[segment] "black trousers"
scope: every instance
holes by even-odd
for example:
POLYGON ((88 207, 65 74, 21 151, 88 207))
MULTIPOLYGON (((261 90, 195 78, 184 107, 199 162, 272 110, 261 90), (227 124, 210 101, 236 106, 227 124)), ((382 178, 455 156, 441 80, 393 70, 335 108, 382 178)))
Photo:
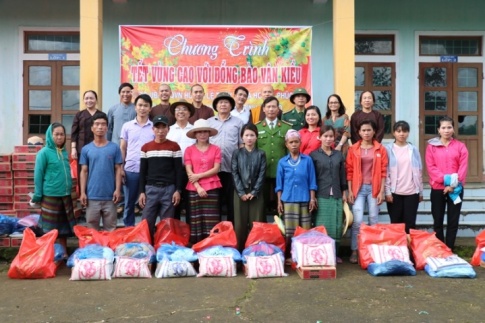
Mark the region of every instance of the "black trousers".
MULTIPOLYGON (((462 204, 462 202, 455 205, 449 196, 449 194, 443 194, 443 189, 431 189, 430 199, 431 201, 431 211, 434 222, 434 230, 436 233, 437 238, 446 243, 449 248, 453 250, 459 225, 459 220, 462 204), (447 219, 446 240, 445 240, 443 227, 445 211, 447 206, 447 219)), ((460 195, 460 198, 463 199, 463 190, 460 195)))
POLYGON ((219 206, 220 214, 222 217, 223 211, 223 206, 226 205, 227 215, 227 221, 234 223, 234 185, 232 173, 228 172, 224 172, 220 171, 218 175, 222 185, 222 188, 220 189, 219 206))
POLYGON ((419 194, 407 195, 399 195, 392 193, 393 203, 386 203, 391 222, 392 223, 404 223, 406 232, 409 234, 409 229, 416 229, 416 224, 417 212, 419 204, 419 194))

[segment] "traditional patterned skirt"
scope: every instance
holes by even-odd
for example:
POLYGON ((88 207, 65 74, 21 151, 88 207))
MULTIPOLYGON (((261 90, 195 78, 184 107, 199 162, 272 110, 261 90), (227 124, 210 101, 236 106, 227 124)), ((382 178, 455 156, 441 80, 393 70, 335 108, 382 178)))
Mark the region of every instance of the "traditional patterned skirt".
POLYGON ((190 221, 190 239, 192 243, 196 243, 209 236, 210 231, 214 226, 220 222, 219 203, 219 193, 217 189, 213 190, 207 191, 208 197, 202 199, 197 192, 189 191, 190 221))
POLYGON ((41 203, 41 213, 39 221, 39 225, 43 230, 44 232, 48 232, 54 229, 58 229, 58 237, 68 237, 73 236, 73 227, 76 223, 73 210, 73 204, 70 194, 69 196, 55 197, 43 196, 41 203))
POLYGON ((326 228, 328 236, 334 239, 336 244, 337 249, 342 233, 343 209, 342 199, 336 199, 331 197, 325 198, 318 197, 318 206, 317 213, 315 221, 315 225, 318 226, 322 225, 326 228))
POLYGON ((311 228, 311 215, 309 212, 309 205, 307 202, 303 203, 292 203, 284 202, 284 219, 286 235, 286 256, 289 257, 291 250, 291 239, 293 236, 297 226, 301 226, 302 228, 307 230, 311 228))

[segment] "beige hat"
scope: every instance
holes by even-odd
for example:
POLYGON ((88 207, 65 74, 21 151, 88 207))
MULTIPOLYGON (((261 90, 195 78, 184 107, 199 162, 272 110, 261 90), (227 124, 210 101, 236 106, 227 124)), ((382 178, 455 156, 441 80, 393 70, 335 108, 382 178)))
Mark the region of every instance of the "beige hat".
POLYGON ((201 131, 208 131, 210 132, 209 136, 212 136, 217 135, 218 131, 210 126, 209 122, 207 120, 203 119, 199 119, 195 121, 194 126, 191 130, 188 131, 186 135, 190 138, 195 139, 195 133, 201 131))
POLYGON ((36 136, 34 136, 27 139, 27 144, 30 145, 43 145, 44 143, 44 142, 43 138, 36 136))
POLYGON ((353 221, 353 215, 351 211, 347 202, 343 202, 343 221, 342 236, 344 236, 348 228, 352 225, 353 221))

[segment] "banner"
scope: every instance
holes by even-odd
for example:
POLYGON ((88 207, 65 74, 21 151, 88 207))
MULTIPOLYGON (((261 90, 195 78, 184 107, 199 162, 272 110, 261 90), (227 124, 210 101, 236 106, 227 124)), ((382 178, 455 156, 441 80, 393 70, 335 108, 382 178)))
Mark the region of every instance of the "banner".
POLYGON ((250 108, 261 105, 261 88, 265 85, 272 85, 284 111, 290 110, 293 106, 288 99, 296 88, 303 87, 311 94, 311 27, 256 27, 232 26, 120 26, 121 82, 130 82, 135 88, 135 93, 147 93, 153 98, 154 105, 159 103, 158 88, 161 83, 169 84, 172 90, 171 102, 182 98, 192 102, 190 91, 192 85, 197 83, 203 85, 205 92, 204 104, 212 107, 212 101, 219 92, 228 92, 232 95, 235 88, 241 85, 246 87, 251 92, 246 103, 250 108))

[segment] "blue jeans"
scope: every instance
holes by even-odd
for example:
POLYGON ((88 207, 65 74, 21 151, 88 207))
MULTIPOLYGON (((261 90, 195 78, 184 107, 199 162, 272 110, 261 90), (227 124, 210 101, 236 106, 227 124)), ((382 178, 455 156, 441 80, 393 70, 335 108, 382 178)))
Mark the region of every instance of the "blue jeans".
POLYGON ((139 196, 139 173, 125 171, 125 176, 124 193, 125 199, 124 203, 125 203, 124 209, 123 220, 125 226, 135 226, 135 215, 134 211, 135 205, 139 196))
POLYGON ((357 237, 360 231, 360 227, 363 220, 363 217, 365 206, 366 199, 367 200, 369 215, 369 224, 372 225, 378 223, 379 207, 377 203, 377 199, 372 197, 372 186, 369 184, 363 184, 360 189, 357 196, 355 197, 355 201, 352 207, 353 214, 354 220, 353 219, 352 229, 351 250, 357 250, 357 237))

